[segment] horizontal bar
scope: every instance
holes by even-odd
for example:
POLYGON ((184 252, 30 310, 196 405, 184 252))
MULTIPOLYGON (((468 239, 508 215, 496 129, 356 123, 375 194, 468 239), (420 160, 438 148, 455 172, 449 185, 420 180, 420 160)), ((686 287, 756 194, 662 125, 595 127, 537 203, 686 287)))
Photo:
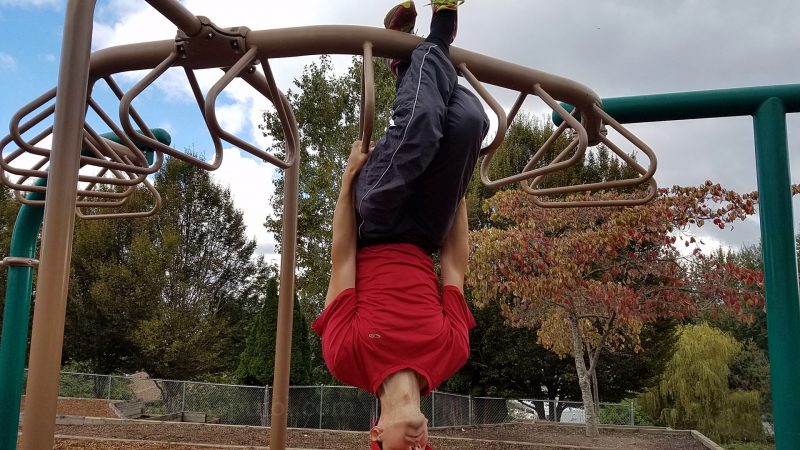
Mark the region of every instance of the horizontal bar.
MULTIPOLYGON (((327 25, 254 31, 250 31, 246 37, 248 47, 257 46, 259 59, 266 59, 325 54, 363 55, 364 42, 372 42, 374 57, 408 59, 416 46, 423 41, 421 37, 374 27, 339 25, 327 25)), ((466 64, 470 70, 481 82, 525 93, 533 94, 534 85, 538 84, 553 97, 559 101, 578 106, 583 111, 592 111, 592 106, 600 103, 599 96, 585 85, 559 76, 452 46, 450 56, 455 66, 466 64)), ((91 77, 95 79, 121 72, 152 69, 162 62, 175 48, 175 40, 165 40, 152 42, 111 47, 93 53, 91 63, 91 77)), ((194 69, 225 67, 235 64, 234 54, 223 54, 213 52, 200 58, 182 59, 175 64, 189 66, 194 69)), ((592 141, 600 129, 599 118, 592 117, 586 127, 592 141)))
POLYGON ((0 265, 8 267, 15 266, 21 266, 25 267, 38 268, 39 260, 31 258, 17 257, 5 257, 0 263, 0 265))
MULTIPOLYGON (((638 123, 743 116, 752 116, 765 101, 771 98, 780 98, 785 105, 787 114, 800 112, 800 84, 786 85, 764 86, 663 94, 602 99, 603 109, 620 123, 638 123)), ((557 125, 561 123, 561 118, 553 114, 553 120, 557 125)), ((569 105, 564 105, 571 112, 574 108, 569 105)))

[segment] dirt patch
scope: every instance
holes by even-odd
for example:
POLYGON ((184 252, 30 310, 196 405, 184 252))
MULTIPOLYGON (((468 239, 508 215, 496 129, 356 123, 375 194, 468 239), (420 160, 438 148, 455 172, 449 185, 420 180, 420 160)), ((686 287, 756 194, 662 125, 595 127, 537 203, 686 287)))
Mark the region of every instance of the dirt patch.
MULTIPOLYGON (((635 429, 629 430, 602 430, 600 438, 594 439, 585 438, 582 427, 536 423, 486 427, 475 427, 431 431, 431 445, 438 450, 465 450, 556 449, 581 448, 669 450, 701 450, 705 448, 687 434, 664 434, 660 432, 635 429)), ((142 440, 218 445, 267 446, 269 437, 269 429, 259 427, 241 427, 183 424, 151 424, 126 422, 116 425, 57 426, 56 435, 142 440)), ((289 430, 288 447, 339 450, 368 449, 368 438, 366 433, 307 430, 289 430)), ((180 448, 175 445, 143 444, 124 443, 58 440, 57 449, 116 449, 129 448, 155 450, 170 448, 180 448)))
MULTIPOLYGON (((57 415, 67 415, 87 417, 114 418, 118 418, 111 408, 109 401, 105 400, 66 398, 59 398, 57 404, 57 415)), ((26 399, 24 395, 21 399, 21 412, 24 412, 25 402, 26 399)))

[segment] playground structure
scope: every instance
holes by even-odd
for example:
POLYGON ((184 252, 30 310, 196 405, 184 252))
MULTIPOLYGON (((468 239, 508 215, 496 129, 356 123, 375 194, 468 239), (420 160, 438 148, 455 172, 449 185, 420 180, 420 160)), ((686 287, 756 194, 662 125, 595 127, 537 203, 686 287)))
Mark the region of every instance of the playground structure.
MULTIPOLYGON (((0 360, 0 448, 12 448, 16 441, 33 267, 39 267, 27 386, 27 405, 23 425, 23 449, 52 448, 74 219, 126 219, 156 214, 161 200, 146 177, 160 169, 165 154, 213 171, 223 162, 223 140, 285 171, 285 181, 278 323, 270 437, 270 449, 286 448, 286 421, 294 281, 300 138, 290 103, 277 87, 269 63, 269 59, 321 54, 363 55, 361 133, 366 148, 373 131, 375 101, 372 57, 406 58, 421 39, 412 35, 370 27, 322 26, 256 31, 241 27, 221 29, 204 17, 196 17, 175 0, 148 0, 149 4, 178 27, 176 39, 115 47, 89 53, 96 0, 69 0, 67 7, 58 87, 36 99, 13 117, 9 136, 0 141, 2 180, 23 204, 10 255, 3 263, 10 267, 0 360), (131 103, 171 67, 182 67, 214 144, 214 159, 209 163, 169 146, 169 137, 150 128, 131 103), (237 76, 274 104, 285 135, 285 156, 273 155, 224 130, 216 116, 216 99, 237 76), (119 100, 119 124, 91 97, 99 82, 103 82, 119 100), (127 202, 140 183, 151 192, 154 203, 147 211, 124 213, 116 210, 127 202), (220 68, 223 75, 204 97, 193 71, 220 68), (114 80, 113 75, 136 70, 150 71, 125 93, 114 80), (93 112, 112 132, 101 136, 86 121, 87 110, 93 112), (33 136, 22 136, 51 116, 54 124, 33 136), (40 262, 35 260, 35 241, 44 214, 40 262), (52 134, 52 151, 36 145, 52 134), (32 167, 25 167, 26 153, 40 158, 32 167)), ((800 375, 800 307, 793 239, 785 113, 800 111, 800 85, 737 91, 735 96, 721 95, 708 107, 709 95, 603 101, 586 86, 557 76, 453 47, 450 55, 455 66, 497 116, 497 136, 482 152, 481 178, 491 188, 519 182, 541 207, 625 206, 645 203, 657 195, 655 154, 620 123, 755 114, 762 230, 767 280, 768 311, 777 443, 781 450, 800 440, 800 394, 793 387, 793 379, 800 375), (489 166, 511 123, 528 95, 534 95, 551 107, 560 124, 553 136, 538 150, 522 173, 495 180, 488 179, 489 166), (579 163, 589 146, 604 144, 641 175, 631 180, 543 189, 537 187, 547 175, 579 163), (647 184, 638 198, 613 201, 552 202, 548 196, 629 186, 647 184), (605 136, 606 126, 614 129, 650 159, 645 168, 605 136), (484 87, 483 82, 517 91, 521 94, 508 115, 484 87), (568 128, 572 130, 573 141, 548 165, 540 163, 555 142, 568 128)))

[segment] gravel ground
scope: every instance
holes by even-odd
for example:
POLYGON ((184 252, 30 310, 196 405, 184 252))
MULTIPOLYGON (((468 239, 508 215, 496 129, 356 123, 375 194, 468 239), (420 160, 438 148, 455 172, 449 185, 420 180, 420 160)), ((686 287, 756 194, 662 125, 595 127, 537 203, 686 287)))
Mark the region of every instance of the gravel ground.
MULTIPOLYGON (((629 429, 603 429, 599 438, 593 439, 585 438, 583 427, 539 422, 495 426, 442 429, 431 430, 431 446, 437 450, 477 450, 544 449, 665 450, 704 450, 704 446, 687 435, 666 434, 657 430, 629 429)), ((153 450, 224 449, 228 446, 264 449, 269 440, 269 429, 259 427, 242 427, 170 423, 157 424, 137 422, 122 422, 112 425, 59 425, 56 429, 57 436, 55 449, 153 450)), ((368 449, 367 433, 306 430, 289 430, 288 445, 295 448, 341 450, 368 449)), ((93 417, 115 417, 107 401, 61 398, 58 404, 58 414, 93 417)))

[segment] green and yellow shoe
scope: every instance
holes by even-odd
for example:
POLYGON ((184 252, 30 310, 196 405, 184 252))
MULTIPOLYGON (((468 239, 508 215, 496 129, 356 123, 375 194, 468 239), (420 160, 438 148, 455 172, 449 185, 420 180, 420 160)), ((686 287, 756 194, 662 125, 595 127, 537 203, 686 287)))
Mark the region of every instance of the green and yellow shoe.
POLYGON ((431 5, 433 9, 434 14, 440 10, 446 9, 451 10, 457 10, 459 5, 464 3, 466 0, 431 0, 431 5))

